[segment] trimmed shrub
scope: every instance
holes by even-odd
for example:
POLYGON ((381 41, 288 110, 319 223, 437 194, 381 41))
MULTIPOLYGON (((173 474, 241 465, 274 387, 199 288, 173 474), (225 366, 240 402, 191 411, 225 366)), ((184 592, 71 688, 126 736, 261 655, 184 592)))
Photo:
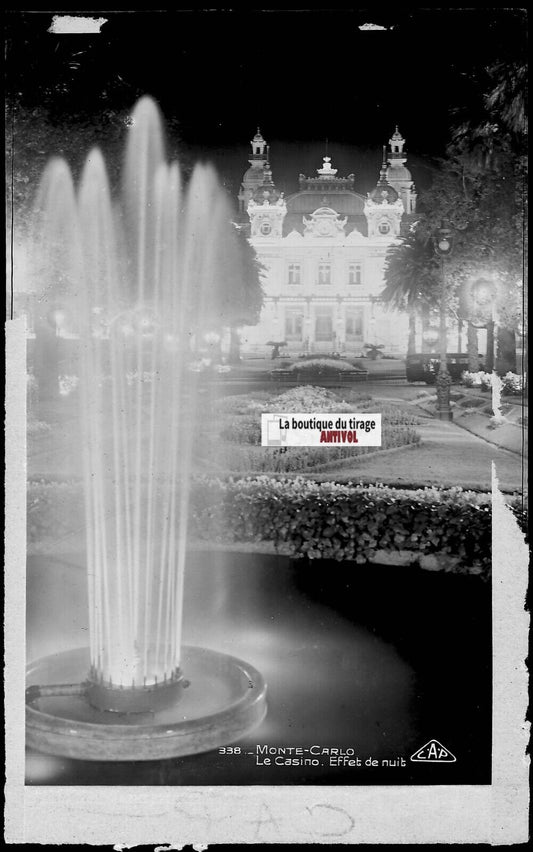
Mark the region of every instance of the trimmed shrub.
POLYGON ((461 380, 464 385, 468 387, 472 387, 475 386, 485 388, 490 388, 493 380, 492 374, 484 371, 473 372, 465 371, 461 375, 461 380))
MULTIPOLYGON (((190 505, 191 534, 195 539, 224 544, 268 541, 296 557, 327 558, 365 563, 378 550, 414 551, 418 554, 447 554, 461 559, 461 565, 453 570, 470 569, 488 578, 491 565, 491 496, 463 490, 459 487, 450 489, 426 488, 411 491, 378 485, 372 486, 316 482, 300 477, 293 479, 275 479, 266 475, 241 479, 201 477, 193 481, 190 505)), ((52 542, 84 529, 83 491, 81 483, 39 480, 28 484, 28 544, 39 547, 40 543, 52 542)), ((527 530, 527 515, 520 498, 515 496, 508 502, 522 529, 527 530)))
POLYGON ((342 358, 341 354, 337 352, 331 352, 327 353, 323 353, 320 357, 315 354, 301 354, 297 357, 299 362, 309 361, 338 360, 342 358))
POLYGON ((383 486, 342 485, 335 483, 318 483, 305 479, 277 480, 264 476, 239 480, 201 479, 196 482, 192 502, 193 533, 199 538, 217 542, 254 542, 268 540, 297 556, 366 562, 377 550, 386 549, 415 551, 420 554, 443 553, 459 557, 463 567, 488 577, 491 565, 491 495, 464 491, 459 487, 443 490, 428 488, 415 491, 399 490, 383 486))
POLYGON ((523 388, 523 377, 510 371, 502 377, 503 391, 504 394, 513 395, 521 395, 523 388))
POLYGON ((332 359, 316 358, 300 362, 294 363, 287 369, 302 376, 312 375, 321 376, 335 376, 342 372, 351 371, 355 369, 351 363, 341 359, 332 359))
POLYGON ((472 387, 476 385, 481 386, 481 380, 479 377, 479 372, 463 371, 461 375, 461 380, 463 385, 467 387, 472 387))

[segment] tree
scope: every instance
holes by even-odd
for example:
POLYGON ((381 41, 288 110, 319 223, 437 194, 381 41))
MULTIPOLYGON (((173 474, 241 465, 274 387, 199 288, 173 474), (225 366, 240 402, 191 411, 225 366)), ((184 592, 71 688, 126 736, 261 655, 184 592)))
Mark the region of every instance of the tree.
MULTIPOLYGON (((510 150, 501 151, 497 161, 489 160, 482 164, 460 145, 450 146, 448 157, 441 161, 431 188, 421 195, 419 201, 420 216, 417 227, 423 239, 431 240, 444 220, 454 233, 454 252, 446 264, 449 284, 450 307, 456 306, 460 289, 479 277, 485 277, 493 281, 495 297, 495 313, 500 316, 499 333, 500 348, 509 350, 509 339, 518 327, 519 315, 514 316, 504 308, 511 302, 515 303, 523 276, 524 201, 517 175, 516 159, 510 150)), ((506 362, 500 359, 500 370, 506 371, 513 368, 513 357, 510 352, 506 362)), ((475 339, 471 331, 469 338, 471 348, 475 339)), ((477 353, 470 352, 472 360, 477 362, 477 353)))
MULTIPOLYGON (((88 153, 95 147, 99 148, 104 156, 112 190, 118 189, 130 116, 136 100, 129 101, 127 106, 107 107, 94 115, 75 113, 56 116, 47 107, 40 104, 29 106, 17 98, 13 98, 5 107, 6 129, 6 186, 8 207, 12 204, 18 230, 27 228, 37 188, 47 164, 52 157, 62 157, 67 161, 76 181, 81 173, 88 153)), ((179 159, 181 170, 185 177, 189 177, 193 166, 191 153, 179 151, 180 138, 176 120, 165 120, 167 154, 169 159, 179 159)))
POLYGON ((514 62, 498 61, 487 67, 482 81, 478 85, 477 97, 471 105, 467 116, 460 116, 458 111, 456 124, 452 132, 451 144, 469 152, 471 158, 481 164, 493 163, 497 165, 501 151, 512 151, 516 157, 526 156, 527 134, 527 86, 528 68, 527 57, 518 56, 514 62))
POLYGON ((439 267, 431 241, 422 235, 418 228, 413 227, 400 243, 393 245, 388 249, 385 260, 384 276, 386 285, 380 295, 382 300, 391 308, 407 312, 409 316, 409 329, 408 354, 413 354, 416 350, 415 336, 417 315, 427 319, 428 311, 438 303, 439 267))
MULTIPOLYGON (((446 263, 448 307, 461 320, 465 315, 458 313, 460 293, 480 278, 488 278, 495 296, 493 316, 498 317, 498 368, 500 372, 513 369, 515 360, 512 342, 517 331, 524 332, 521 307, 524 302, 524 261, 526 246, 527 186, 527 111, 526 92, 527 64, 524 39, 516 38, 514 61, 500 60, 472 70, 468 82, 469 95, 453 115, 455 123, 445 157, 437 162, 431 187, 419 196, 417 233, 422 241, 431 244, 444 221, 453 232, 454 251, 446 263)), ((468 345, 472 369, 478 368, 476 318, 465 317, 470 320, 468 330, 468 345)), ((488 323, 489 335, 493 318, 488 323)))
POLYGON ((234 363, 240 361, 240 344, 238 329, 245 325, 258 324, 263 303, 263 291, 261 281, 261 274, 265 267, 258 261, 255 249, 251 246, 242 228, 231 222, 226 232, 227 238, 221 246, 217 268, 217 285, 215 301, 218 315, 222 324, 230 329, 230 361, 234 363))
MULTIPOLYGON (((527 84, 528 64, 523 40, 517 39, 517 55, 513 62, 497 62, 486 69, 486 84, 478 99, 478 109, 457 125, 452 135, 451 153, 460 152, 473 170, 486 167, 506 181, 508 213, 507 227, 501 228, 500 233, 512 248, 515 262, 510 264, 511 275, 507 277, 496 306, 498 318, 498 350, 496 367, 500 373, 509 369, 516 371, 515 333, 519 330, 525 341, 525 362, 527 365, 527 335, 525 327, 526 282, 523 270, 527 248, 527 138, 527 84)), ((498 249, 505 248, 500 242, 498 249)))

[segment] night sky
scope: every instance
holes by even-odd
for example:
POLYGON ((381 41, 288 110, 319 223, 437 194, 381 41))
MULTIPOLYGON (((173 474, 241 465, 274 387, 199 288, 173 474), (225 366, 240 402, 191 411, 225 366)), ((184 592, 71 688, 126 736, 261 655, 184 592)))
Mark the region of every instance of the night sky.
POLYGON ((104 108, 129 109, 141 94, 150 94, 158 100, 179 148, 193 157, 212 159, 229 187, 236 193, 247 162, 250 141, 258 124, 270 145, 275 182, 289 193, 297 188, 298 172, 314 175, 327 146, 340 177, 355 171, 357 190, 366 192, 377 182, 382 146, 387 142, 397 122, 407 141, 409 164, 419 187, 428 182, 429 174, 422 163, 443 155, 453 117, 472 114, 487 67, 496 61, 520 59, 525 51, 526 12, 519 9, 411 9, 398 6, 397 10, 345 10, 218 12, 90 12, 108 19, 99 35, 53 35, 47 32, 53 13, 10 12, 7 17, 6 93, 28 106, 45 104, 57 121, 69 113, 95 116, 104 108), (386 30, 359 30, 364 23, 381 24, 386 30))

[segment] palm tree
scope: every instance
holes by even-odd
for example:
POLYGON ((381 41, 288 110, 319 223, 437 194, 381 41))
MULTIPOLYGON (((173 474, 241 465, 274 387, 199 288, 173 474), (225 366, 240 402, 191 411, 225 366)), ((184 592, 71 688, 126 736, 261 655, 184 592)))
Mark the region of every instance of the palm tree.
POLYGON ((528 63, 525 57, 518 57, 513 63, 502 61, 493 64, 484 70, 483 81, 478 83, 479 90, 473 103, 469 103, 468 114, 461 116, 456 112, 456 125, 452 131, 452 148, 457 146, 463 150, 469 151, 472 159, 484 167, 490 165, 497 168, 499 163, 499 155, 504 150, 510 150, 518 157, 525 156, 528 132, 527 115, 527 93, 528 63))
POLYGON ((415 337, 417 316, 427 317, 428 311, 438 302, 439 274, 439 266, 431 241, 425 240, 412 228, 399 244, 393 245, 388 249, 385 260, 384 277, 386 285, 379 296, 391 309, 408 312, 409 324, 408 355, 416 352, 416 342, 415 337))
MULTIPOLYGON (((477 103, 466 118, 458 122, 452 133, 451 152, 458 151, 468 157, 471 166, 476 166, 482 170, 489 168, 504 175, 506 182, 514 191, 515 208, 510 221, 516 223, 514 239, 511 227, 506 243, 513 246, 515 258, 522 264, 525 250, 522 240, 527 241, 527 208, 524 200, 522 204, 516 199, 525 199, 528 173, 527 148, 528 135, 527 98, 528 62, 524 54, 526 41, 518 39, 516 47, 516 59, 512 62, 500 61, 485 69, 485 84, 478 95, 477 103)), ((498 326, 498 363, 500 372, 508 370, 516 370, 515 323, 498 326)), ((519 269, 512 278, 513 283, 521 277, 519 269)), ((527 364, 527 333, 525 341, 527 364)), ((506 302, 512 302, 512 292, 506 302)), ((499 196, 500 207, 503 199, 499 196)), ((527 372, 524 377, 527 382, 527 372)))

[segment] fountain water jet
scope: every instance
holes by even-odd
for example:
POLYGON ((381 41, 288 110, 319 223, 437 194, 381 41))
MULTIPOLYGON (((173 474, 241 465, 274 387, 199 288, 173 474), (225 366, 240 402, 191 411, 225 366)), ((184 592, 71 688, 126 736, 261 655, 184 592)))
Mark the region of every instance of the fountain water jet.
POLYGON ((197 165, 185 191, 177 164, 166 164, 160 115, 152 99, 142 98, 132 113, 120 203, 113 207, 104 159, 97 149, 89 153, 76 193, 68 165, 57 159, 47 167, 37 205, 36 254, 40 268, 65 282, 61 296, 79 337, 79 380, 81 443, 83 457, 90 647, 87 652, 73 651, 34 663, 28 668, 27 743, 41 750, 87 759, 152 759, 207 750, 235 739, 260 722, 266 712, 265 687, 261 674, 240 660, 203 649, 181 647, 182 615, 192 448, 198 405, 197 379, 188 367, 191 345, 211 326, 217 251, 229 225, 229 211, 211 168, 197 165))

